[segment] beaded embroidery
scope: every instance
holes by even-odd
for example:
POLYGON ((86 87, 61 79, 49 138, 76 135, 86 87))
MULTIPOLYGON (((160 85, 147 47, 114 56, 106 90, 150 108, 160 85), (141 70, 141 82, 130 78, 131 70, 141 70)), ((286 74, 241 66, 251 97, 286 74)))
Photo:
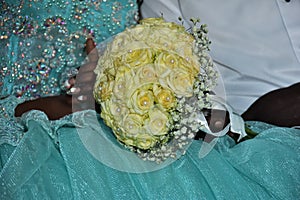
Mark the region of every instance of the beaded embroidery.
POLYGON ((126 27, 136 23, 137 17, 137 5, 135 1, 131 0, 107 1, 109 0, 88 0, 84 1, 64 0, 55 1, 53 0, 30 0, 26 1, 22 0, 16 6, 14 1, 5 0, 0 2, 0 46, 1 44, 0 59, 1 64, 0 73, 0 98, 11 95, 28 99, 33 99, 45 96, 56 95, 61 92, 60 83, 65 78, 83 63, 85 57, 84 52, 84 44, 87 35, 92 35, 96 42, 100 42, 121 31, 126 27))

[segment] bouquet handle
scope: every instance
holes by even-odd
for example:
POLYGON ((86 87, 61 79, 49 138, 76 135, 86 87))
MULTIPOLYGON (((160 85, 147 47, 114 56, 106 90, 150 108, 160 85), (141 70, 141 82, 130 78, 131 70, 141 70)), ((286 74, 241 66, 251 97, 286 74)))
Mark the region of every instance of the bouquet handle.
POLYGON ((210 152, 217 142, 219 137, 221 137, 225 135, 230 129, 230 131, 239 135, 238 141, 240 141, 243 137, 247 136, 245 129, 244 121, 240 115, 233 111, 233 108, 223 99, 222 98, 215 95, 211 95, 209 96, 214 105, 222 106, 229 114, 229 120, 230 120, 226 127, 220 131, 216 132, 212 132, 209 127, 208 123, 203 113, 199 113, 199 119, 200 121, 203 125, 202 131, 203 131, 210 135, 215 136, 210 142, 206 142, 204 137, 204 141, 200 149, 199 154, 199 158, 203 158, 204 157, 210 152))

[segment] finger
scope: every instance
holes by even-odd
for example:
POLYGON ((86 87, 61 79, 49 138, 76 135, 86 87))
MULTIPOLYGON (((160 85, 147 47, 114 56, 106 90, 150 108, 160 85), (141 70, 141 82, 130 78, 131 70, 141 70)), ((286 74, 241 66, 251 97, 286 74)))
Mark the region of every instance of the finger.
POLYGON ((86 51, 88 55, 89 60, 92 62, 96 62, 97 61, 99 57, 98 55, 98 51, 97 51, 95 43, 92 38, 88 38, 86 41, 86 51))
POLYGON ((69 80, 65 80, 65 81, 61 87, 62 90, 64 91, 69 90, 72 86, 69 80))
POLYGON ((66 104, 67 106, 71 106, 72 104, 72 97, 68 95, 60 95, 63 97, 60 97, 64 99, 63 100, 66 104))
POLYGON ((75 86, 74 86, 67 91, 67 95, 78 95, 76 96, 83 95, 91 95, 93 92, 94 85, 94 81, 90 81, 92 82, 84 82, 84 84, 78 84, 75 86))
POLYGON ((85 102, 94 101, 93 91, 91 90, 87 91, 83 91, 82 88, 78 94, 76 94, 72 95, 72 99, 74 100, 74 104, 75 103, 85 102))
POLYGON ((77 97, 81 95, 85 95, 89 96, 93 95, 93 85, 85 85, 79 88, 74 88, 74 91, 72 87, 69 91, 71 91, 67 94, 77 97))
POLYGON ((93 72, 97 65, 97 62, 90 62, 88 63, 87 63, 83 65, 79 68, 79 73, 76 75, 79 76, 77 75, 84 72, 93 72))
POLYGON ((95 101, 93 95, 92 91, 91 93, 83 94, 78 95, 74 96, 73 97, 76 103, 79 102, 77 103, 88 102, 93 102, 95 101))
POLYGON ((92 84, 87 84, 83 86, 80 88, 80 94, 84 94, 84 95, 88 94, 92 94, 93 90, 93 86, 95 85, 92 84))
POLYGON ((212 132, 218 132, 225 128, 225 127, 228 123, 228 117, 229 117, 227 112, 223 110, 212 109, 211 111, 209 123, 209 126, 212 132))
POLYGON ((71 88, 75 85, 76 81, 75 77, 73 77, 68 80, 68 81, 71 86, 71 88))
POLYGON ((96 76, 94 73, 95 72, 88 72, 84 73, 79 73, 81 74, 77 76, 76 79, 75 87, 79 86, 80 87, 84 85, 94 84, 94 83, 96 76))
POLYGON ((87 54, 88 54, 96 47, 95 43, 92 38, 87 38, 85 45, 87 46, 85 46, 86 50, 87 54))
POLYGON ((81 89, 77 87, 73 87, 69 89, 66 93, 68 95, 75 95, 80 93, 81 89))
POLYGON ((91 109, 95 110, 95 103, 94 99, 90 96, 81 95, 75 98, 73 95, 72 102, 72 106, 74 111, 79 111, 84 110, 91 109))

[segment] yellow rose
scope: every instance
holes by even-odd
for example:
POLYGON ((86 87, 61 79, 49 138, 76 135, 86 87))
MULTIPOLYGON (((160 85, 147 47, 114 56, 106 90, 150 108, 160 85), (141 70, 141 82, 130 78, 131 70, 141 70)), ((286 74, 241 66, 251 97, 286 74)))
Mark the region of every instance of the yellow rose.
POLYGON ((185 30, 185 27, 176 23, 172 22, 165 22, 163 25, 169 29, 170 29, 177 33, 188 34, 185 30))
POLYGON ((111 97, 113 87, 114 83, 114 81, 102 81, 98 83, 95 86, 94 91, 94 95, 95 99, 99 104, 101 101, 105 101, 111 97))
POLYGON ((146 18, 142 20, 140 20, 140 24, 143 25, 153 26, 151 28, 158 27, 161 29, 164 27, 168 28, 170 30, 176 30, 176 32, 185 32, 185 27, 176 23, 172 22, 166 22, 162 17, 160 18, 146 18))
POLYGON ((134 146, 135 144, 135 139, 125 139, 121 140, 123 139, 117 138, 125 144, 129 146, 134 146))
POLYGON ((138 49, 134 50, 130 50, 125 54, 123 56, 122 62, 130 67, 134 68, 142 66, 146 64, 152 63, 153 61, 153 54, 151 50, 149 49, 138 49))
POLYGON ((116 35, 113 39, 112 43, 107 47, 109 52, 112 54, 107 56, 115 55, 119 55, 119 53, 123 53, 122 52, 126 46, 130 44, 132 41, 132 39, 129 32, 126 30, 116 35))
POLYGON ((127 30, 131 35, 132 39, 136 41, 142 41, 146 40, 151 33, 151 31, 150 27, 149 27, 142 25, 138 24, 140 25, 136 25, 134 28, 128 29, 127 30))
POLYGON ((122 121, 124 117, 128 115, 129 111, 129 110, 126 105, 121 102, 117 101, 113 102, 115 101, 109 101, 109 106, 108 104, 110 111, 110 112, 117 124, 121 121, 122 121))
POLYGON ((194 76, 198 74, 200 70, 200 66, 197 58, 196 60, 192 55, 189 57, 182 57, 177 54, 173 52, 162 51, 156 58, 154 62, 155 66, 155 69, 157 73, 160 77, 164 77, 178 68, 182 68, 183 70, 188 72, 194 75, 194 76))
POLYGON ((179 63, 178 57, 176 55, 168 53, 169 52, 161 52, 156 58, 154 62, 155 70, 157 73, 159 77, 165 77, 170 73, 171 73, 173 68, 177 66, 179 63))
POLYGON ((132 78, 133 78, 130 71, 127 67, 123 66, 120 67, 119 67, 115 77, 115 80, 113 88, 113 95, 117 98, 124 101, 128 99, 124 99, 126 98, 126 94, 128 91, 128 85, 132 82, 132 78))
POLYGON ((176 99, 173 92, 170 90, 166 88, 162 88, 161 86, 155 85, 153 88, 153 92, 155 96, 155 99, 159 105, 163 107, 164 109, 168 110, 174 107, 176 103, 176 99))
POLYGON ((137 69, 136 76, 134 78, 134 83, 139 85, 142 84, 154 83, 158 82, 158 80, 156 72, 154 66, 154 64, 148 64, 142 67, 137 69))
POLYGON ((143 25, 157 25, 165 23, 165 21, 162 17, 160 18, 145 18, 139 21, 140 24, 143 25))
POLYGON ((154 105, 154 96, 152 91, 148 89, 149 86, 145 87, 142 87, 137 89, 133 94, 130 100, 130 106, 134 111, 135 112, 141 115, 142 115, 148 112, 150 108, 154 105))
POLYGON ((156 107, 152 109, 151 109, 148 114, 149 114, 149 118, 146 120, 145 121, 145 127, 148 132, 152 135, 157 136, 164 135, 168 134, 167 121, 168 123, 169 119, 168 113, 162 111, 158 108, 156 107))
POLYGON ((190 34, 184 31, 184 27, 180 25, 178 25, 174 23, 166 23, 166 22, 158 26, 155 26, 151 27, 151 34, 149 34, 147 38, 144 39, 146 44, 150 47, 156 49, 160 49, 166 51, 170 51, 179 53, 181 52, 177 50, 181 47, 189 48, 191 49, 193 45, 193 40, 188 40, 191 38, 190 34))
POLYGON ((107 126, 112 127, 113 127, 114 121, 113 116, 112 116, 108 106, 107 107, 108 101, 105 102, 102 102, 101 105, 101 114, 100 112, 101 117, 104 121, 107 126))
POLYGON ((106 124, 111 127, 114 121, 117 123, 122 120, 127 114, 128 116, 129 111, 126 105, 125 105, 120 101, 117 100, 113 98, 111 99, 101 103, 101 115, 103 114, 107 115, 103 118, 108 119, 105 121, 109 121, 109 124, 106 124))
POLYGON ((119 67, 124 65, 124 63, 122 61, 122 57, 121 56, 118 56, 114 57, 114 58, 112 62, 114 67, 119 68, 119 67))
POLYGON ((175 43, 174 44, 174 48, 177 53, 181 56, 183 57, 187 57, 193 55, 193 49, 195 40, 193 36, 187 33, 177 33, 176 38, 177 39, 175 43))
POLYGON ((129 103, 130 103, 133 93, 140 87, 141 87, 141 84, 136 84, 135 79, 136 75, 136 71, 132 69, 129 69, 131 70, 125 72, 124 75, 124 84, 125 82, 123 93, 124 91, 124 97, 122 99, 124 102, 129 103))
POLYGON ((133 114, 131 113, 126 116, 125 117, 121 123, 121 128, 123 132, 124 138, 124 139, 128 139, 128 138, 137 136, 142 130, 143 124, 143 117, 137 114, 133 114))
POLYGON ((151 29, 151 33, 146 39, 145 37, 145 42, 150 48, 155 49, 166 51, 169 51, 175 49, 173 46, 176 44, 176 35, 174 32, 167 28, 161 27, 156 27, 151 29))
POLYGON ((195 79, 194 75, 191 73, 181 68, 177 68, 175 69, 164 79, 160 79, 160 82, 163 87, 168 87, 174 92, 176 96, 180 96, 191 97, 193 94, 193 87, 195 79))
POLYGON ((187 60, 189 64, 188 64, 193 71, 194 76, 195 76, 199 75, 200 71, 201 65, 199 61, 199 59, 194 57, 195 58, 189 59, 187 57, 186 61, 187 60))
POLYGON ((114 123, 114 121, 112 117, 106 113, 101 111, 100 117, 101 115, 101 117, 104 121, 107 126, 112 128, 114 123))
POLYGON ((138 147, 138 148, 146 150, 149 149, 155 145, 157 141, 156 142, 155 138, 147 134, 139 134, 136 139, 136 147, 138 147))
MULTIPOLYGON (((192 74, 194 76, 198 75, 198 74, 200 70, 200 63, 199 65, 198 60, 193 60, 189 58, 184 58, 180 57, 178 64, 179 65, 175 67, 177 68, 181 68, 185 71, 187 71, 187 72, 192 74)), ((192 56, 191 58, 193 58, 192 56)))

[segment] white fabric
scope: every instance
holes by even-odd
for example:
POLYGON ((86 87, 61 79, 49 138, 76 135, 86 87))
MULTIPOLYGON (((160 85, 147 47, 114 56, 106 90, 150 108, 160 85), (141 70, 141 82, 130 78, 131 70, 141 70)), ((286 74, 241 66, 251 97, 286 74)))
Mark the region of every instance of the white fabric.
MULTIPOLYGON (((215 95, 210 95, 210 99, 211 99, 213 103, 213 107, 218 106, 216 107, 220 107, 220 106, 224 108, 224 110, 227 110, 229 114, 230 123, 222 130, 218 132, 212 132, 209 127, 208 123, 205 117, 202 112, 199 115, 199 120, 204 126, 202 130, 203 131, 211 135, 216 136, 215 138, 214 138, 210 141, 206 142, 206 138, 204 138, 204 142, 201 146, 199 153, 199 158, 204 158, 213 148, 217 142, 219 138, 223 136, 228 133, 228 132, 230 128, 230 131, 239 135, 238 141, 242 139, 244 137, 248 135, 245 131, 244 125, 244 121, 240 115, 235 113, 230 105, 227 104, 224 99, 221 98, 215 95)), ((209 138, 211 138, 210 135, 209 138)))
POLYGON ((230 131, 239 135, 238 141, 247 135, 244 128, 244 121, 240 115, 234 112, 231 106, 227 104, 225 100, 215 95, 210 95, 209 97, 212 102, 213 108, 218 107, 223 107, 222 111, 223 110, 224 110, 228 111, 229 115, 230 123, 222 130, 218 132, 212 132, 209 127, 208 123, 203 113, 199 113, 199 121, 204 125, 202 131, 203 131, 211 135, 218 137, 224 136, 229 130, 230 127, 230 131))
POLYGON ((209 32, 209 36, 212 42, 211 49, 211 55, 220 71, 222 76, 226 91, 226 99, 229 104, 233 106, 236 112, 241 113, 245 111, 257 98, 270 91, 278 88, 287 86, 300 81, 300 0, 292 0, 288 3, 283 0, 269 0, 265 1, 259 0, 244 1, 238 0, 170 0, 144 0, 141 10, 143 17, 158 17, 163 13, 164 18, 168 21, 176 21, 179 16, 183 17, 186 27, 190 26, 188 21, 192 17, 200 17, 201 21, 208 25, 209 32))

